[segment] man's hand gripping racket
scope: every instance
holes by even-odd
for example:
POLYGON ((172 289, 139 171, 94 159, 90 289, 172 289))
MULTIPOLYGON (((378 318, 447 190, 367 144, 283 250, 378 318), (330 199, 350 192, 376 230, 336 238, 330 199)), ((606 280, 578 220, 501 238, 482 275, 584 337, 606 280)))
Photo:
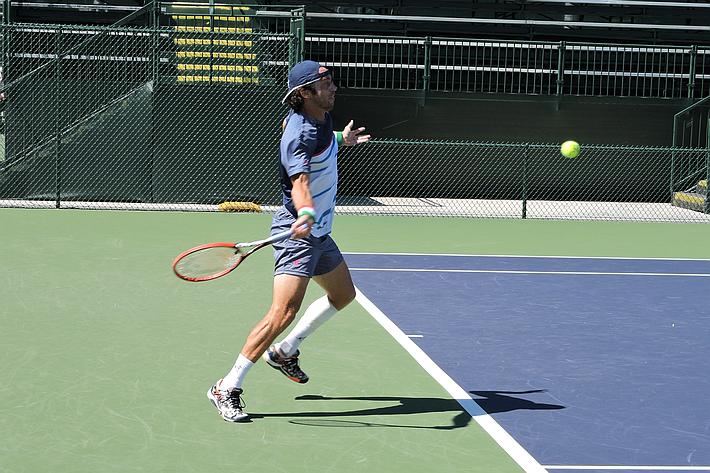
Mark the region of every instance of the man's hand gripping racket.
POLYGON ((285 240, 294 236, 294 229, 292 228, 263 240, 244 243, 231 243, 223 242, 204 244, 185 251, 176 257, 172 265, 175 274, 181 279, 192 282, 198 282, 212 280, 227 275, 235 269, 250 255, 256 251, 277 242, 285 240))

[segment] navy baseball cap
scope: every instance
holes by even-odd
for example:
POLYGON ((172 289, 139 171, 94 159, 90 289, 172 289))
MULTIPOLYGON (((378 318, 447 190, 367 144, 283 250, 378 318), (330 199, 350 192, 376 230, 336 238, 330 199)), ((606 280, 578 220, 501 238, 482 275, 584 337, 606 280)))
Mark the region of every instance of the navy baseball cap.
POLYGON ((290 71, 288 77, 288 91, 282 101, 283 104, 293 92, 299 88, 309 84, 314 83, 320 80, 324 77, 330 76, 331 72, 325 67, 314 61, 308 60, 296 64, 290 71))

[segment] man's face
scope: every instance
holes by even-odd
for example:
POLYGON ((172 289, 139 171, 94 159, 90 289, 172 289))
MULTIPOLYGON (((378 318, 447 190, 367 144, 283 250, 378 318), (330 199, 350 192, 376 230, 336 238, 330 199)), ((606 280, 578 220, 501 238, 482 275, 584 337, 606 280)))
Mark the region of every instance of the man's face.
POLYGON ((313 89, 315 90, 315 94, 309 94, 308 99, 312 100, 314 104, 325 111, 330 111, 334 108, 335 100, 335 93, 337 89, 330 76, 326 76, 313 84, 313 89))

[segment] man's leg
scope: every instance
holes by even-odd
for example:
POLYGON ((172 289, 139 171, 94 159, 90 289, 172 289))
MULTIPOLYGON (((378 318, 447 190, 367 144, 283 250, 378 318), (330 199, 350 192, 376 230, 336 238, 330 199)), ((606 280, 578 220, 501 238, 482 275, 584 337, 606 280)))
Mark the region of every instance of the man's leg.
POLYGON ((344 260, 332 271, 326 274, 318 276, 314 276, 314 281, 324 289, 328 298, 333 306, 339 311, 348 305, 354 299, 356 295, 350 272, 344 260))
POLYGON ((249 335, 231 371, 221 380, 210 389, 208 396, 225 420, 237 422, 246 420, 248 416, 242 411, 241 394, 243 380, 249 370, 260 356, 264 353, 277 337, 293 320, 301 305, 309 281, 307 277, 297 276, 286 274, 279 274, 274 277, 274 283, 272 305, 270 309, 264 317, 253 329, 249 335))
POLYGON ((328 273, 312 277, 325 290, 326 295, 313 302, 307 309, 296 325, 281 343, 274 347, 286 357, 295 355, 303 340, 339 311, 349 304, 355 297, 355 290, 350 273, 345 262, 341 261, 337 267, 328 273))
POLYGON ((279 274, 274 277, 274 292, 272 305, 268 313, 254 328, 249 335, 241 353, 252 362, 256 362, 259 358, 269 347, 280 333, 292 323, 302 303, 310 278, 288 274, 279 274))

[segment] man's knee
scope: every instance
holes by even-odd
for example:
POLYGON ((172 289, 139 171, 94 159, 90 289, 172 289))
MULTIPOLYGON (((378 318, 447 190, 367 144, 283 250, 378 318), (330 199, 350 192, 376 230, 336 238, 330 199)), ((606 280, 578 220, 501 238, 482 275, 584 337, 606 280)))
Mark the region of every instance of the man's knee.
POLYGON ((336 308, 336 310, 340 311, 348 305, 354 300, 356 295, 354 287, 338 295, 337 299, 334 300, 329 298, 331 305, 336 308))

